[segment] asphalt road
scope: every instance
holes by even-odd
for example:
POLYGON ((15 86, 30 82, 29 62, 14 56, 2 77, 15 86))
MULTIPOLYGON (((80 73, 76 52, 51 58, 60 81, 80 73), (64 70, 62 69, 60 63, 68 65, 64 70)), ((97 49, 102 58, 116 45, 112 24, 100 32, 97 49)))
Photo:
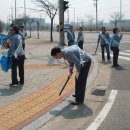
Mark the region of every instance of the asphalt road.
POLYGON ((115 89, 113 90, 118 90, 118 91, 114 104, 111 109, 109 113, 106 118, 101 125, 98 130, 130 130, 130 38, 128 35, 124 35, 124 36, 121 43, 120 50, 120 56, 122 56, 123 57, 119 57, 119 64, 121 65, 120 67, 115 69, 113 67, 112 70, 111 78, 109 86, 109 90, 115 89), (122 58, 125 57, 125 59, 122 58))

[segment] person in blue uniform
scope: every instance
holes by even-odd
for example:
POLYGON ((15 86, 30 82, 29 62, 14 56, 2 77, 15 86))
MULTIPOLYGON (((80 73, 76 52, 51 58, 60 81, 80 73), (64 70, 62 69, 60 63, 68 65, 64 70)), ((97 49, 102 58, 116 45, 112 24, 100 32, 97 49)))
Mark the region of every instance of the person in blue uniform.
POLYGON ((20 83, 22 85, 24 85, 24 64, 25 56, 24 51, 22 45, 22 38, 19 34, 19 30, 18 26, 12 26, 10 30, 9 44, 8 57, 10 57, 12 60, 11 74, 12 82, 10 85, 10 86, 14 86, 19 84, 20 83), (19 75, 20 81, 18 81, 17 74, 17 67, 19 70, 19 75))
POLYGON ((74 45, 67 48, 63 49, 62 49, 59 47, 54 47, 51 51, 51 56, 52 56, 56 59, 60 59, 62 58, 66 60, 67 62, 68 60, 69 66, 69 73, 68 77, 72 77, 71 76, 73 72, 74 65, 75 65, 77 72, 75 78, 75 102, 72 102, 73 105, 77 105, 85 103, 84 102, 85 92, 87 79, 89 71, 91 64, 91 56, 87 53, 79 48, 77 45, 74 45))

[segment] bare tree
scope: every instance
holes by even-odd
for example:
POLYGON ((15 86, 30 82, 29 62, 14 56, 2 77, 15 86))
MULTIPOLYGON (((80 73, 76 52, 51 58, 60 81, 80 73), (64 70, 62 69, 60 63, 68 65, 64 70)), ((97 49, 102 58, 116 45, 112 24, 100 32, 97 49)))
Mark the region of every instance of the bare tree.
POLYGON ((37 37, 39 40, 39 33, 40 25, 39 21, 36 21, 37 25, 37 30, 38 34, 37 32, 37 37))
POLYGON ((3 32, 4 28, 4 24, 0 19, 0 33, 3 32))
POLYGON ((32 35, 31 36, 32 29, 32 24, 34 21, 34 19, 32 18, 29 17, 31 16, 27 16, 26 21, 29 25, 30 37, 31 39, 32 35))
POLYGON ((111 15, 110 16, 112 20, 111 21, 114 25, 116 28, 121 21, 119 20, 122 19, 123 15, 120 16, 120 12, 115 12, 111 15), (121 17, 121 18, 120 19, 120 17, 121 17))
POLYGON ((93 23, 95 19, 93 16, 88 15, 86 16, 87 18, 88 24, 88 28, 90 31, 91 32, 93 28, 93 23))
POLYGON ((40 7, 40 9, 36 11, 42 11, 48 15, 51 21, 51 28, 50 32, 51 30, 50 35, 50 40, 52 43, 53 39, 52 33, 53 31, 53 22, 58 10, 58 4, 54 4, 57 2, 54 3, 54 1, 44 0, 32 0, 34 3, 35 4, 39 7, 40 7))

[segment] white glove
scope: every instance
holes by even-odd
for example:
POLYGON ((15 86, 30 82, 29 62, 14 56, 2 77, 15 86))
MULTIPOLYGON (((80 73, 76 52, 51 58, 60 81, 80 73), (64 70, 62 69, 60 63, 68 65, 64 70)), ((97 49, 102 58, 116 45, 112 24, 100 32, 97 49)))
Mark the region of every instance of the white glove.
POLYGON ((17 54, 15 53, 14 52, 14 57, 17 58, 17 54))
POLYGON ((72 73, 69 73, 68 76, 69 79, 72 75, 72 73))
POLYGON ((76 72, 76 78, 77 80, 79 76, 79 72, 76 72))

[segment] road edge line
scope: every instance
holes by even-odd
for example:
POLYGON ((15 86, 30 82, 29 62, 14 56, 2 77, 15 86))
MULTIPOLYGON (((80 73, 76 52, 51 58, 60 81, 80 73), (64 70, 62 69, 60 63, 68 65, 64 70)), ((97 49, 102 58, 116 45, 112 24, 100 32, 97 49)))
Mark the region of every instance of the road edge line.
POLYGON ((88 128, 85 129, 87 130, 97 130, 105 118, 109 112, 116 98, 116 97, 118 90, 112 90, 109 97, 107 102, 103 108, 94 121, 95 122, 92 122, 88 128))

